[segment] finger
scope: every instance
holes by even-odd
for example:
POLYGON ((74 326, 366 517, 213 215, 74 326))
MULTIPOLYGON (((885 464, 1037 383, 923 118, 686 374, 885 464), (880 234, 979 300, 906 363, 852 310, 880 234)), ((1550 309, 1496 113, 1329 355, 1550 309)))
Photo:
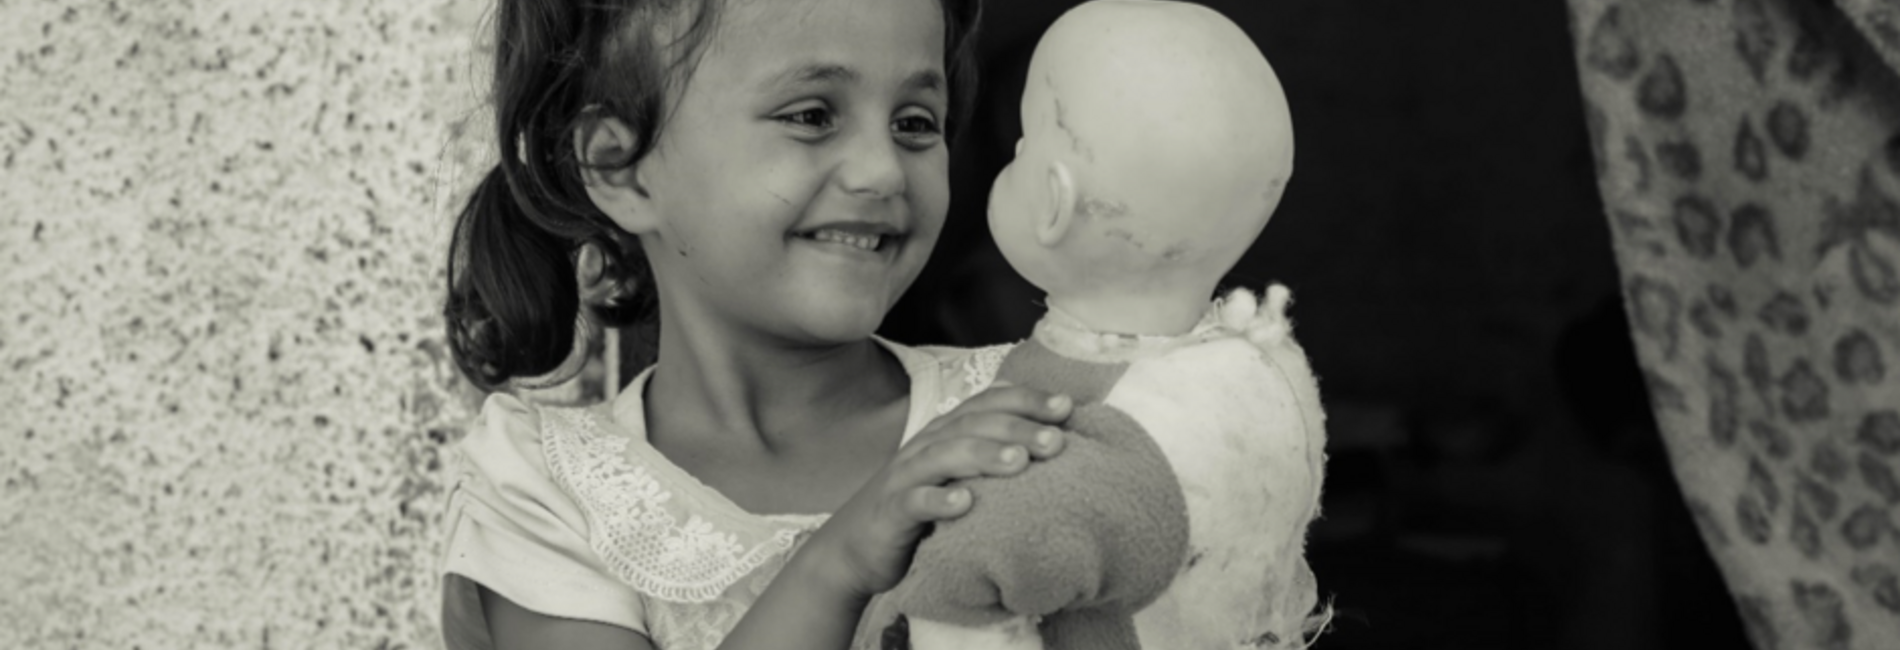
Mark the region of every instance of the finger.
POLYGON ((1057 427, 1003 412, 980 412, 959 417, 943 428, 937 438, 972 436, 987 439, 1004 445, 1017 445, 1026 448, 1034 459, 1046 458, 1058 452, 1063 442, 1062 431, 1057 427))
POLYGON ((1067 396, 1022 386, 993 386, 964 401, 944 417, 950 417, 965 414, 994 411, 1009 413, 1051 424, 1059 424, 1068 418, 1073 408, 1073 401, 1067 396))
POLYGON ((1008 476, 1019 472, 1029 463, 1029 454, 1022 446, 1002 443, 978 436, 944 438, 930 442, 911 457, 900 459, 894 469, 892 479, 896 486, 937 486, 956 479, 984 476, 1008 476))
POLYGON ((960 516, 968 511, 971 504, 971 495, 968 489, 963 487, 949 487, 921 486, 906 491, 903 501, 903 510, 906 516, 917 522, 927 522, 960 516))

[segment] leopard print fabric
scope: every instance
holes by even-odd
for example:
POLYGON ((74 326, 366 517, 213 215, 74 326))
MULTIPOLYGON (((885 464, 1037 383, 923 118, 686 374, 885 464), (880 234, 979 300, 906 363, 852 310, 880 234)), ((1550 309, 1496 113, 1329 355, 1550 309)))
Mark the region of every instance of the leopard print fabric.
POLYGON ((1757 648, 1900 649, 1900 478, 1900 214, 1900 0, 1570 0, 1572 28, 1599 178, 1639 358, 1684 496, 1757 648))

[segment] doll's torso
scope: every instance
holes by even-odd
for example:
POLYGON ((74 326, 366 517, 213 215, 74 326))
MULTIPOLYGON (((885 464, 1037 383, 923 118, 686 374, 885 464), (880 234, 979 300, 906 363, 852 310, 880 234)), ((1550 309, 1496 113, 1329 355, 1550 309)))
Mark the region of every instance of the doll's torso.
POLYGON ((1302 647, 1317 600, 1316 582, 1304 558, 1305 529, 1317 513, 1323 470, 1323 415, 1304 355, 1288 334, 1283 289, 1271 308, 1255 312, 1253 301, 1218 303, 1192 332, 1179 336, 1129 336, 1097 333, 1054 311, 1039 324, 1034 339, 1015 347, 1001 365, 997 379, 1073 396, 1078 406, 1069 424, 1071 448, 1013 478, 971 480, 978 504, 962 518, 941 523, 919 548, 909 577, 892 594, 892 609, 909 617, 909 646, 920 650, 1100 647, 1159 649, 1302 647), (1046 644, 1021 633, 1032 622, 1046 644))
POLYGON ((1299 647, 1302 627, 1317 602, 1316 582, 1303 556, 1307 526, 1317 513, 1323 470, 1323 423, 1313 379, 1301 353, 1289 341, 1278 346, 1257 346, 1242 337, 1206 341, 1133 362, 1104 402, 1129 414, 1144 426, 1167 457, 1182 485, 1190 524, 1190 556, 1161 598, 1134 616, 1143 649, 1184 648, 1299 647))
POLYGON ((1064 314, 1053 312, 1037 327, 1036 338, 1060 354, 1078 358, 1122 362, 1127 366, 1101 402, 1128 415, 1152 437, 1180 482, 1190 524, 1188 557, 1163 595, 1133 617, 1142 649, 1299 647, 1318 600, 1316 581, 1304 557, 1307 526, 1317 516, 1324 463, 1324 419, 1316 383, 1303 352, 1292 338, 1283 313, 1284 301, 1254 313, 1251 297, 1238 313, 1211 314, 1190 333, 1180 337, 1132 337, 1092 334, 1064 314), (1248 330, 1273 330, 1272 335, 1249 337, 1248 330))

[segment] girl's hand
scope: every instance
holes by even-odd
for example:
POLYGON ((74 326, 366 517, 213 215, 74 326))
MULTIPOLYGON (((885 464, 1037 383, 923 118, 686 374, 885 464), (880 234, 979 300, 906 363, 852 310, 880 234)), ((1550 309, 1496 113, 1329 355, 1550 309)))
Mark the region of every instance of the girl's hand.
POLYGON ((866 598, 891 588, 907 573, 913 552, 933 521, 961 516, 971 505, 967 489, 942 487, 951 480, 981 476, 1010 476, 1022 471, 1032 459, 1045 459, 1059 452, 1064 437, 1057 427, 1067 420, 1074 405, 1069 398, 1032 389, 998 384, 973 397, 924 427, 894 458, 825 523, 803 551, 815 565, 811 568, 845 595, 866 598))

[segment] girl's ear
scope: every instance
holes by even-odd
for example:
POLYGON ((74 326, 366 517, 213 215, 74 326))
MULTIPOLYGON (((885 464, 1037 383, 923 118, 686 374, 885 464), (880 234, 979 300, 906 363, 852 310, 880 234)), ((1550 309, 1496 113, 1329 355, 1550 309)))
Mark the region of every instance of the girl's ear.
POLYGON ((638 149, 638 138, 634 131, 619 119, 604 115, 596 108, 588 108, 573 133, 575 150, 586 191, 594 205, 623 229, 634 235, 650 233, 659 226, 650 198, 639 180, 638 165, 621 165, 638 149))
POLYGON ((1072 224, 1074 213, 1076 191, 1071 173, 1065 164, 1059 160, 1050 163, 1048 176, 1050 204, 1046 213, 1038 216, 1036 223, 1036 235, 1039 243, 1045 247, 1052 247, 1060 243, 1066 236, 1072 224))

